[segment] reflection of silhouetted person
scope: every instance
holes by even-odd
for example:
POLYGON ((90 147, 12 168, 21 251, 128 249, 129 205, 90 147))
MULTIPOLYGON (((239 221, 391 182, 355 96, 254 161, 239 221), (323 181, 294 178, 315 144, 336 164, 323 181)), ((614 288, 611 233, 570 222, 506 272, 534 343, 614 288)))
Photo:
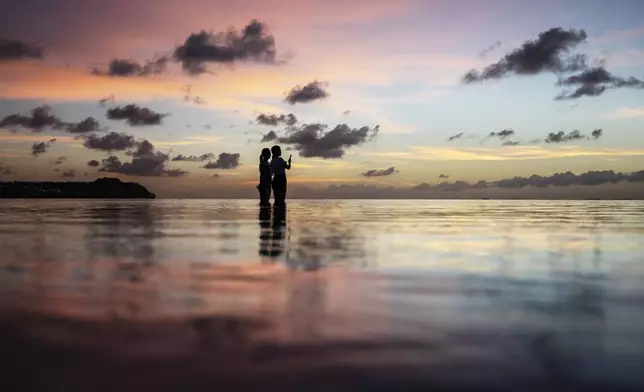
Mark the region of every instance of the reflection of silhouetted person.
POLYGON ((259 190, 260 200, 260 206, 266 207, 270 205, 271 184, 271 179, 272 175, 271 170, 271 166, 269 160, 271 157, 271 152, 268 148, 264 148, 260 156, 259 170, 260 174, 259 184, 256 188, 259 190))
POLYGON ((260 208, 259 213, 259 218, 258 218, 260 227, 259 246, 259 256, 270 256, 270 245, 272 234, 270 229, 271 227, 271 210, 267 208, 260 208))
POLYGON ((290 170, 291 166, 291 156, 287 163, 281 156, 281 148, 276 145, 271 148, 272 155, 271 166, 273 175, 272 186, 276 206, 284 206, 285 202, 287 187, 286 170, 290 170))
POLYGON ((284 240, 286 221, 286 208, 275 208, 273 215, 273 225, 272 240, 272 244, 270 252, 270 257, 276 257, 280 256, 283 252, 284 248, 284 240))

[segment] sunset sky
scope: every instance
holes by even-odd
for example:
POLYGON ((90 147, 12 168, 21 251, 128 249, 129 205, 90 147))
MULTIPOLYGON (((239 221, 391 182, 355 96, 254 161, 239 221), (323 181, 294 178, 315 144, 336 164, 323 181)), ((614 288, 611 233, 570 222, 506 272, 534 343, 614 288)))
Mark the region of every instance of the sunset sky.
POLYGON ((260 150, 278 143, 293 156, 293 168, 288 174, 290 187, 326 187, 331 184, 363 184, 404 187, 448 181, 492 181, 510 177, 599 170, 632 172, 644 169, 644 1, 638 0, 602 1, 436 0, 325 0, 111 0, 25 0, 10 3, 0 15, 0 120, 0 180, 91 180, 108 175, 142 183, 161 196, 217 197, 248 189, 254 196, 260 150), (48 105, 58 125, 39 127, 24 126, 33 108, 48 105), (97 147, 111 131, 132 136, 128 149, 88 148, 95 140, 97 147), (195 42, 200 31, 218 33, 235 29, 236 48, 223 42, 195 42), (257 123, 259 114, 286 115, 292 113, 299 122, 274 126, 257 123), (141 65, 161 59, 158 68, 109 69, 114 58, 141 65), (131 103, 153 112, 143 123, 121 110, 131 103), (298 138, 307 135, 306 124, 327 124, 314 141, 298 138), (528 40, 553 52, 521 52, 528 40), (89 116, 98 121, 86 132, 74 127, 89 116), (549 31, 557 41, 560 51, 538 37, 549 31), (204 160, 173 161, 178 156, 198 156, 210 153, 204 160), (136 159, 152 159, 157 165, 149 171, 136 159), (269 131, 276 131, 277 140, 259 142, 269 131), (244 37, 256 33, 257 42, 245 43, 244 37), (116 167, 102 160, 118 156, 116 167), (296 91, 309 84, 317 91, 296 91), (472 69, 476 80, 463 78, 472 69), (296 93, 290 104, 285 98, 296 93))

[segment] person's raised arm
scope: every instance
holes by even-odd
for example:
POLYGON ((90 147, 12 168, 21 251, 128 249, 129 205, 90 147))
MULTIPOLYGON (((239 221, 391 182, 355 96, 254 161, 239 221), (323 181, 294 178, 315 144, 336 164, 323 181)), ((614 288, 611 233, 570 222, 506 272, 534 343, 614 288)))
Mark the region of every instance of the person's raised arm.
POLYGON ((286 164, 286 169, 290 170, 291 168, 291 163, 292 155, 290 155, 287 163, 286 164))

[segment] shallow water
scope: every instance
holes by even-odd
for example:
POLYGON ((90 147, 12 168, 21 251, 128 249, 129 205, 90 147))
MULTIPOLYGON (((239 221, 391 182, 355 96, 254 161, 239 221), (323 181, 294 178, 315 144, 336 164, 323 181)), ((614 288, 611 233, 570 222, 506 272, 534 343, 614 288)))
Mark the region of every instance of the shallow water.
POLYGON ((286 212, 258 209, 254 201, 180 200, 131 201, 0 200, 0 356, 10 390, 209 390, 218 389, 347 390, 481 389, 514 390, 638 389, 644 387, 644 201, 290 201, 286 212))

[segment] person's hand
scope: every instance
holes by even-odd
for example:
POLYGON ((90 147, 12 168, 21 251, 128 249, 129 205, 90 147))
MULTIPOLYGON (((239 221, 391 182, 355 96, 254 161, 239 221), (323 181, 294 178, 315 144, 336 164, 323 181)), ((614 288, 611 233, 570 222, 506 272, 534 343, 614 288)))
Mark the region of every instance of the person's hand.
POLYGON ((289 165, 291 163, 292 155, 290 155, 288 161, 289 165))

